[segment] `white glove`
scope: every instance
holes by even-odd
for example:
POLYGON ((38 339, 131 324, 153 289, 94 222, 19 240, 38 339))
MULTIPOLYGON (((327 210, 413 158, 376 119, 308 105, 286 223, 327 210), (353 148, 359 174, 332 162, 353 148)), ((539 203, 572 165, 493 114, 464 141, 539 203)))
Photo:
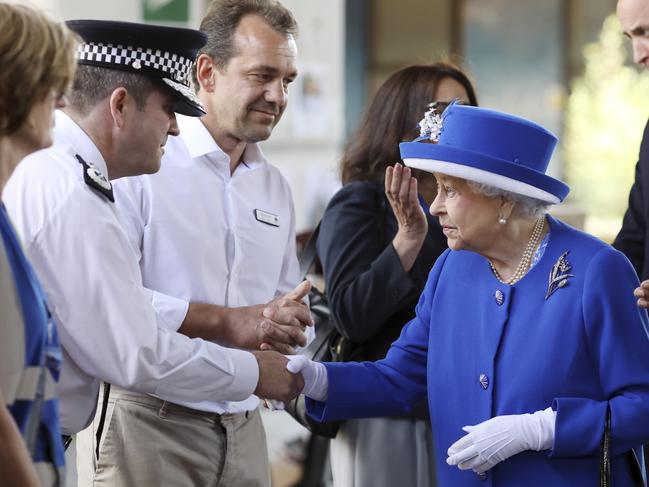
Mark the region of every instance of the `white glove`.
POLYGON ((448 456, 447 461, 448 465, 456 465, 462 470, 472 469, 479 474, 488 470, 500 462, 523 451, 531 450, 540 451, 552 448, 554 437, 556 413, 550 408, 530 414, 508 415, 494 417, 474 426, 466 426, 462 429, 469 433, 450 446, 447 452, 448 456))
POLYGON ((321 363, 312 361, 302 355, 287 355, 288 362, 287 369, 290 373, 296 374, 301 372, 305 383, 302 393, 306 396, 318 401, 326 401, 328 393, 328 379, 326 367, 321 363))

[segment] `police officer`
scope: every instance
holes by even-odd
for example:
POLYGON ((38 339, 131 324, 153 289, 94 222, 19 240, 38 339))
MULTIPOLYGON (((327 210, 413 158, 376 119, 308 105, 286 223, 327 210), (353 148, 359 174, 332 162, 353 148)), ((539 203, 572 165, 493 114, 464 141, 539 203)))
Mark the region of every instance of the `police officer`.
MULTIPOLYGON (((101 381, 139 392, 161 394, 180 402, 189 392, 198 400, 243 399, 253 394, 282 401, 294 396, 302 385, 283 370, 286 358, 275 352, 253 352, 224 348, 202 339, 191 339, 157 323, 149 293, 142 286, 138 257, 121 228, 110 179, 158 171, 167 137, 179 135, 175 112, 198 117, 205 112, 189 87, 190 68, 198 49, 205 43, 205 35, 195 30, 119 22, 80 20, 67 23, 84 41, 78 52, 79 64, 68 108, 57 113, 53 147, 29 157, 9 181, 3 197, 47 293, 55 317, 59 320, 64 361, 60 384, 62 433, 72 435, 87 426, 93 417, 101 381)), ((100 421, 110 421, 110 405, 105 403, 100 421)), ((102 440, 101 427, 96 434, 102 440)))

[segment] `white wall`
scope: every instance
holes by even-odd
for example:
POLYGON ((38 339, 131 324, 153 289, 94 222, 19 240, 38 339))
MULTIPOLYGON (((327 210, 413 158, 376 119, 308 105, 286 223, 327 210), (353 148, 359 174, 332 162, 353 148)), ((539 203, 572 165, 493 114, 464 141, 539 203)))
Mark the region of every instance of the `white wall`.
POLYGON ((321 2, 298 0, 284 0, 283 4, 293 12, 299 24, 300 33, 297 40, 300 75, 290 90, 288 106, 283 118, 271 137, 262 147, 271 162, 279 167, 291 185, 296 206, 296 222, 298 231, 312 228, 320 216, 328 200, 339 185, 337 167, 344 131, 344 24, 345 0, 329 0, 324 8, 321 2), (315 80, 321 93, 310 100, 303 93, 303 81, 308 76, 315 80))
POLYGON ((7 0, 11 3, 18 3, 25 4, 37 9, 44 11, 56 19, 62 20, 77 19, 98 19, 132 21, 138 21, 141 17, 139 0, 114 0, 106 1, 84 0, 7 0))

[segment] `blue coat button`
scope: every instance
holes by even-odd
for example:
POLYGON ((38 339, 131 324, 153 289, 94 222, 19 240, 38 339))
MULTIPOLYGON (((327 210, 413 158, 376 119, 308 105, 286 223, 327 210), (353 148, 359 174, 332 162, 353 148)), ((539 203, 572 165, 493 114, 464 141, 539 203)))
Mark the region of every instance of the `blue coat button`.
POLYGON ((487 472, 483 472, 477 475, 481 481, 486 481, 488 477, 488 476, 487 472))
POLYGON ((499 290, 498 289, 495 293, 494 297, 496 302, 498 306, 501 306, 504 302, 504 294, 499 290))
POLYGON ((487 375, 485 374, 480 374, 479 379, 480 384, 483 389, 486 390, 489 386, 489 379, 487 375))

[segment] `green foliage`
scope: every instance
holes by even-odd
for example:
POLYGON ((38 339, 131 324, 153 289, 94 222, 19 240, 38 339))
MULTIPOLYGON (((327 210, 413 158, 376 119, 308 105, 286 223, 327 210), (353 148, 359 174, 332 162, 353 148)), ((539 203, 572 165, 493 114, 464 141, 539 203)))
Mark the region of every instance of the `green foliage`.
POLYGON ((616 15, 611 15, 604 22, 598 42, 587 45, 584 49, 585 69, 583 76, 575 80, 568 100, 563 141, 563 151, 566 178, 571 187, 571 197, 585 207, 589 215, 601 217, 621 217, 626 209, 629 189, 633 181, 635 165, 643 130, 649 116, 649 73, 643 73, 634 67, 625 65, 626 52, 624 39, 616 15))

